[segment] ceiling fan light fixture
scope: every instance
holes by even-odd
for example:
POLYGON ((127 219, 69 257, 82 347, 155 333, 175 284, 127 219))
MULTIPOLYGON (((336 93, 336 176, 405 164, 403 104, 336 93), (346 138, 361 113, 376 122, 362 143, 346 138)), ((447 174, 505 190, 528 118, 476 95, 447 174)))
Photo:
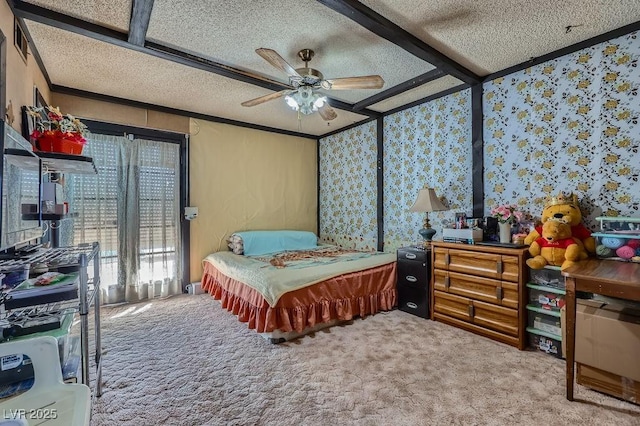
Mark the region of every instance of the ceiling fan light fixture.
POLYGON ((244 107, 252 107, 284 96, 286 104, 298 113, 298 119, 301 114, 309 115, 317 111, 324 121, 334 120, 338 115, 328 103, 327 97, 313 91, 317 89, 334 90, 371 89, 379 89, 383 87, 384 81, 380 75, 372 75, 337 78, 325 80, 322 73, 314 68, 310 68, 308 63, 314 55, 313 49, 303 49, 298 52, 298 56, 306 65, 302 68, 294 68, 279 54, 275 50, 266 48, 258 48, 255 52, 272 65, 285 73, 289 76, 289 88, 240 103, 244 107))
POLYGON ((285 100, 288 106, 297 111, 299 108, 299 106, 296 100, 293 96, 289 95, 287 95, 286 97, 285 95, 285 100))
POLYGON ((314 95, 317 97, 314 102, 314 107, 316 110, 322 107, 323 107, 327 100, 326 96, 319 96, 316 94, 314 95))
POLYGON ((288 106, 292 108, 293 110, 301 112, 303 114, 308 115, 318 111, 318 109, 324 106, 327 101, 326 97, 314 92, 310 86, 302 86, 295 92, 289 95, 285 96, 285 100, 288 106))

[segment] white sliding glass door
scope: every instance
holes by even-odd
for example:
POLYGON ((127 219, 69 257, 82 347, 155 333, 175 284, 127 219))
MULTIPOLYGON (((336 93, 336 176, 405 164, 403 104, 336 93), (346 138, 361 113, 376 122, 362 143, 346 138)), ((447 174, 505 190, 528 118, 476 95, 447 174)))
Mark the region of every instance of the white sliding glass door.
POLYGON ((101 282, 105 293, 103 301, 107 303, 134 301, 180 293, 182 289, 182 268, 180 216, 180 144, 95 134, 91 134, 83 154, 93 158, 98 170, 98 175, 75 175, 66 177, 65 187, 71 211, 78 213, 73 220, 63 225, 63 243, 70 244, 99 241, 102 253, 101 282))
POLYGON ((180 265, 181 255, 179 188, 180 190, 180 166, 179 145, 171 143, 159 142, 147 140, 136 140, 139 150, 138 203, 128 206, 137 210, 139 219, 139 242, 136 251, 139 257, 138 278, 139 283, 147 283, 149 291, 153 290, 154 295, 175 294, 181 292, 181 283, 178 278, 182 276, 180 265))

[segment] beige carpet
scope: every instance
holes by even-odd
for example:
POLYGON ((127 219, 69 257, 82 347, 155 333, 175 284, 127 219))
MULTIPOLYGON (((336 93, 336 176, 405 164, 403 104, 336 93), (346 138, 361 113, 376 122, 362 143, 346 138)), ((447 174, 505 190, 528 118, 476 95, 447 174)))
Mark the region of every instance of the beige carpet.
POLYGON ((627 425, 640 425, 640 407, 577 386, 576 397, 583 401, 570 403, 565 398, 565 362, 532 350, 524 352, 444 324, 422 319, 397 310, 361 319, 280 345, 272 345, 246 327, 208 295, 185 295, 144 303, 103 308, 103 346, 106 352, 103 363, 104 392, 93 407, 93 425, 389 425, 627 425))

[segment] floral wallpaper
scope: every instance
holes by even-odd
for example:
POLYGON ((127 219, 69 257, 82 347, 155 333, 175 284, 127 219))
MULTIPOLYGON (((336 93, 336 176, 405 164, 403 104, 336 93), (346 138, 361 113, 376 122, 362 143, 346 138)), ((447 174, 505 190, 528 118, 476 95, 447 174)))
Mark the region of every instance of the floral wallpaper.
POLYGON ((496 205, 515 202, 535 216, 539 216, 542 210, 544 197, 562 190, 575 192, 580 199, 585 222, 595 230, 595 217, 603 215, 639 217, 640 201, 640 186, 637 179, 640 174, 640 127, 637 122, 640 111, 638 58, 640 54, 640 35, 635 32, 484 84, 483 97, 484 118, 485 214, 496 205))
MULTIPOLYGON (((640 125, 639 68, 640 46, 639 33, 635 32, 488 82, 483 85, 485 214, 498 205, 516 203, 524 211, 538 217, 542 210, 545 196, 572 190, 578 195, 586 224, 596 230, 595 217, 603 215, 640 217, 640 125)), ((384 200, 384 251, 422 241, 417 231, 422 227, 424 215, 408 212, 420 188, 433 186, 450 210, 430 214, 431 224, 441 237, 442 226, 453 219, 455 212, 472 213, 472 158, 470 90, 466 90, 384 117, 384 185, 382 189, 384 200)), ((347 246, 374 249, 377 242, 376 199, 376 125, 372 122, 320 140, 320 236, 322 240, 347 246)))
POLYGON ((320 176, 319 181, 320 241, 345 247, 366 250, 377 250, 377 149, 376 122, 373 121, 340 133, 321 139, 319 143, 320 176))
POLYGON ((431 227, 437 230, 435 238, 441 237, 443 220, 453 221, 455 212, 464 212, 471 216, 472 206, 472 180, 471 99, 469 89, 384 117, 384 251, 393 251, 400 247, 421 242, 422 238, 417 231, 423 227, 425 214, 409 212, 420 189, 426 186, 433 187, 449 210, 429 214, 431 227))

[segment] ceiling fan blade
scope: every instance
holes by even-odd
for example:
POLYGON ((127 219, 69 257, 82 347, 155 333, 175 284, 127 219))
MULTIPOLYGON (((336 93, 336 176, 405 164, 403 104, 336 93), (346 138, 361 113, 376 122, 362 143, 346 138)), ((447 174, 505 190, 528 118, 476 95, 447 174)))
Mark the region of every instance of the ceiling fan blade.
POLYGON ((293 76, 301 77, 299 73, 287 62, 274 50, 266 48, 258 48, 255 52, 259 55, 272 65, 288 74, 288 75, 293 76))
POLYGON ((293 90, 286 89, 281 91, 272 93, 250 100, 246 101, 241 104, 242 106, 249 107, 261 104, 265 102, 279 98, 283 96, 292 92, 293 90))
POLYGON ((329 105, 325 103, 322 107, 318 109, 318 112, 325 121, 330 121, 336 118, 337 118, 337 114, 334 109, 329 106, 329 105))
POLYGON ((385 81, 378 75, 368 75, 370 76, 349 77, 323 80, 321 83, 321 88, 328 90, 337 90, 360 89, 378 89, 383 87, 385 81))

